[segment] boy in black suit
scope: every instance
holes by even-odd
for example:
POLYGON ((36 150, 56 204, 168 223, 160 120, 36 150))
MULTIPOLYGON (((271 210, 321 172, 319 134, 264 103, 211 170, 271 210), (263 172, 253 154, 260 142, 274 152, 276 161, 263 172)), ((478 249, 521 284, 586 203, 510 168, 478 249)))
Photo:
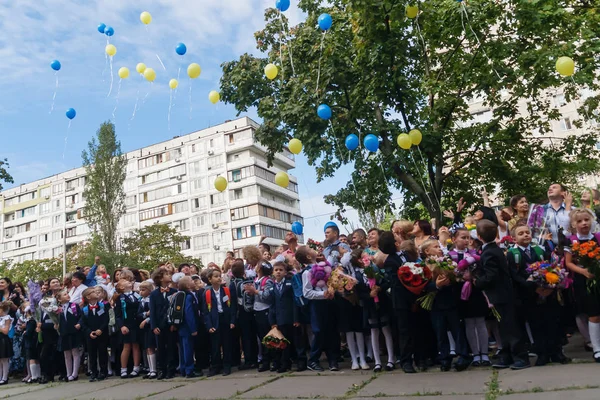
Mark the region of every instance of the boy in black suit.
POLYGON ((108 302, 100 301, 102 288, 98 286, 99 287, 89 288, 84 291, 82 295, 87 303, 82 309, 81 328, 87 343, 87 348, 89 359, 91 374, 89 381, 104 380, 108 372, 108 353, 109 337, 108 330, 110 305, 108 302), (99 358, 100 371, 98 371, 98 360, 99 358))
POLYGON ((157 346, 156 350, 158 369, 159 371, 157 379, 160 380, 173 378, 175 374, 176 364, 175 358, 177 353, 177 334, 173 326, 168 323, 167 316, 170 302, 169 297, 177 292, 176 289, 170 287, 171 279, 171 275, 168 270, 160 268, 154 275, 153 278, 156 288, 150 295, 150 320, 151 328, 157 339, 157 346))
POLYGON ((516 321, 513 289, 510 271, 503 250, 498 247, 495 241, 498 229, 496 224, 488 220, 480 220, 477 224, 477 233, 479 238, 483 243, 481 258, 481 268, 476 269, 474 283, 477 288, 483 290, 489 301, 501 316, 499 323, 500 337, 503 347, 498 360, 492 367, 500 369, 509 367, 514 370, 518 370, 530 367, 528 356, 526 352, 521 328, 516 321))
MULTIPOLYGON (((286 339, 290 339, 293 331, 292 327, 296 325, 294 295, 291 278, 286 277, 287 273, 285 262, 278 261, 273 264, 273 275, 275 282, 270 294, 272 302, 272 305, 269 310, 269 321, 272 328, 277 327, 286 339)), ((274 366, 278 373, 284 373, 290 370, 290 344, 283 350, 279 351, 275 357, 274 366)))
POLYGON ((210 334, 211 348, 211 366, 207 377, 215 376, 222 369, 224 377, 231 374, 231 331, 235 326, 235 303, 231 301, 229 287, 221 287, 221 272, 218 270, 210 270, 207 276, 211 287, 206 288, 204 299, 202 299, 203 311, 202 312, 206 328, 210 334), (223 357, 221 357, 221 347, 223 351, 223 357))

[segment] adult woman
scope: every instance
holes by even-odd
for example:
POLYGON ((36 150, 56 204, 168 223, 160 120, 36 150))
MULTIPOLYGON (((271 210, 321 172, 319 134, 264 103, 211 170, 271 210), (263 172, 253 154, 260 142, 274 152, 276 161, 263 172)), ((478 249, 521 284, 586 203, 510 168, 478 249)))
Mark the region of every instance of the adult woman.
MULTIPOLYGON (((22 349, 23 335, 26 321, 21 308, 21 311, 17 311, 14 326, 14 335, 12 339, 13 351, 13 355, 10 360, 10 371, 22 372, 25 367, 25 360, 23 356, 22 349)), ((21 282, 15 282, 13 285, 13 291, 11 295, 11 302, 21 304, 27 301, 27 297, 25 289, 21 282)))
POLYGON ((379 229, 375 228, 371 228, 368 232, 367 237, 367 244, 368 246, 364 251, 372 257, 379 251, 379 246, 378 244, 380 236, 381 231, 379 229))
POLYGON ((596 217, 596 222, 600 224, 600 192, 597 190, 588 188, 584 190, 581 196, 580 203, 582 208, 587 208, 591 209, 594 213, 596 217))
POLYGON ((418 249, 422 243, 429 239, 432 239, 432 229, 431 225, 428 221, 422 220, 418 220, 414 222, 412 234, 414 237, 414 242, 418 249))
MULTIPOLYGON (((38 322, 37 330, 41 333, 42 341, 40 352, 40 364, 42 376, 40 383, 43 384, 54 381, 54 377, 58 372, 60 376, 60 380, 64 379, 65 374, 64 359, 61 351, 57 348, 58 340, 58 334, 54 326, 55 322, 52 316, 42 310, 40 322, 38 322)), ((62 289, 60 278, 50 278, 42 285, 41 289, 44 296, 54 298, 62 289)))
POLYGON ((17 292, 14 291, 14 286, 12 282, 8 277, 0 278, 0 302, 5 301, 11 301, 12 303, 9 314, 14 318, 19 306, 21 305, 21 299, 17 292))
POLYGON ((526 196, 521 194, 513 196, 510 200, 510 205, 514 212, 512 219, 508 221, 508 227, 509 233, 517 223, 519 221, 523 219, 527 220, 529 212, 529 206, 526 196))

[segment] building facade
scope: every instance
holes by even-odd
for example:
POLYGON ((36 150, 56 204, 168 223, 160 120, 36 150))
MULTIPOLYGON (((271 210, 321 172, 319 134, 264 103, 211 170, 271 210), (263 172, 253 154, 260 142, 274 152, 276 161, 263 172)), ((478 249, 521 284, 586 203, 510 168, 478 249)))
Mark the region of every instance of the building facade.
MULTIPOLYGON (((272 167, 267 167, 266 148, 255 141, 254 133, 259 124, 246 117, 239 119, 126 153, 127 163, 127 175, 124 183, 126 211, 120 222, 118 236, 123 237, 133 230, 157 223, 168 224, 191 239, 182 245, 183 254, 201 258, 204 265, 212 261, 221 264, 230 249, 238 253, 243 246, 257 244, 262 236, 266 236, 265 242, 273 246, 281 244, 293 221, 301 221, 297 180, 292 175, 287 189, 274 184, 275 173, 295 168, 294 156, 286 149, 275 156, 272 167), (227 177, 228 189, 220 193, 214 187, 214 180, 219 176, 227 177)), ((91 232, 83 213, 84 204, 85 168, 78 168, 0 192, 0 260, 11 259, 16 262, 62 256, 64 249, 89 240, 91 232)))

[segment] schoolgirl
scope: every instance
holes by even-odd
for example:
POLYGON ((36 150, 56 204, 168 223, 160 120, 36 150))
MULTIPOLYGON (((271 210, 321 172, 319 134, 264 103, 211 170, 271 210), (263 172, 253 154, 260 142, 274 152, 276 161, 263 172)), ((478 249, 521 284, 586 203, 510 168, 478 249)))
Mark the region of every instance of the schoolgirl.
MULTIPOLYGON (((269 311, 272 301, 270 297, 273 286, 273 281, 271 277, 273 270, 272 265, 266 261, 262 261, 255 267, 256 277, 254 282, 254 286, 246 285, 246 291, 250 294, 254 296, 254 316, 256 324, 258 336, 261 341, 268 333, 270 329, 269 316, 269 311)), ((262 359, 257 372, 269 371, 271 368, 271 354, 265 346, 261 344, 262 354, 262 359)))
POLYGON ((113 298, 115 313, 116 326, 121 333, 121 340, 123 344, 123 348, 120 359, 121 365, 121 370, 120 375, 122 379, 139 376, 140 370, 141 353, 138 341, 139 333, 139 325, 137 318, 141 298, 138 294, 133 292, 133 283, 126 279, 121 279, 117 284, 115 288, 116 292, 113 298), (133 351, 133 359, 134 363, 132 372, 128 375, 128 363, 130 355, 133 351))
POLYGON ((12 342, 8 335, 13 319, 9 314, 13 303, 10 301, 4 301, 0 303, 0 385, 4 385, 8 384, 9 366, 9 361, 13 354, 12 342))
POLYGON ((147 355, 149 371, 148 374, 143 377, 145 379, 155 379, 157 376, 157 369, 155 349, 156 347, 156 337, 151 329, 150 316, 150 294, 154 289, 154 285, 150 282, 144 281, 139 285, 141 299, 138 314, 138 320, 141 321, 139 326, 142 346, 147 355))
POLYGON ((59 341, 58 348, 62 350, 64 356, 66 368, 66 374, 65 381, 69 382, 78 380, 78 373, 83 352, 82 345, 81 325, 79 323, 81 316, 81 310, 78 304, 70 302, 70 297, 67 290, 63 288, 56 296, 59 306, 59 341))
POLYGON ((35 320, 29 303, 26 302, 21 305, 20 309, 25 319, 25 328, 23 334, 23 339, 22 343, 24 356, 27 370, 27 375, 25 383, 37 383, 41 376, 41 373, 39 359, 39 349, 37 325, 35 320))

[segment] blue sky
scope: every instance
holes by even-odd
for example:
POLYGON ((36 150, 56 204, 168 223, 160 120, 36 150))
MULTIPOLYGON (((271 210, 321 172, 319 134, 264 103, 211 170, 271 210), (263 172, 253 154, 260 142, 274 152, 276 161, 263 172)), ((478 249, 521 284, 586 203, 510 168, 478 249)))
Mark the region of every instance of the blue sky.
MULTIPOLYGON (((253 33, 264 25, 264 9, 274 5, 274 0, 147 0, 135 1, 104 0, 95 2, 68 0, 21 0, 0 3, 0 88, 0 130, 2 138, 0 157, 9 159, 11 173, 15 180, 15 185, 44 177, 81 165, 81 153, 101 122, 112 119, 123 149, 127 151, 210 126, 236 116, 235 108, 220 103, 215 106, 208 101, 208 91, 219 89, 220 63, 236 58, 244 52, 257 53, 253 33), (116 34, 109 39, 118 49, 113 61, 113 93, 108 97, 111 75, 104 50, 108 38, 95 30, 101 22, 113 27, 116 34), (202 75, 192 82, 192 110, 190 114, 189 90, 190 81, 186 73, 187 64, 198 62, 202 68, 202 75), (157 77, 152 85, 135 72, 135 64, 142 62, 156 71, 157 77), (170 100, 169 80, 177 77, 181 67, 178 94, 172 104, 170 130, 167 118, 170 100), (48 64, 57 58, 62 64, 53 112, 50 112, 55 86, 55 74, 48 64), (131 76, 122 82, 117 105, 116 97, 119 84, 117 70, 123 66, 130 68, 131 76), (147 27, 139 21, 141 11, 149 11, 154 19, 147 27), (69 130, 65 110, 71 107, 76 108, 77 114, 69 130), (186 56, 178 56, 174 50, 177 42, 184 42, 188 49, 186 56), (139 107, 133 120, 132 116, 136 100, 139 107), (166 71, 161 67, 157 54, 165 65, 166 71)), ((298 156, 296 169, 292 173, 298 177, 306 237, 322 239, 322 228, 329 216, 314 217, 334 210, 323 203, 323 195, 335 192, 349 180, 349 168, 341 169, 334 178, 317 184, 314 169, 308 165, 304 157, 298 156)), ((286 14, 293 24, 304 17, 293 2, 286 14)), ((350 210, 347 217, 357 222, 356 213, 350 210)), ((247 115, 259 121, 253 110, 247 115)))

